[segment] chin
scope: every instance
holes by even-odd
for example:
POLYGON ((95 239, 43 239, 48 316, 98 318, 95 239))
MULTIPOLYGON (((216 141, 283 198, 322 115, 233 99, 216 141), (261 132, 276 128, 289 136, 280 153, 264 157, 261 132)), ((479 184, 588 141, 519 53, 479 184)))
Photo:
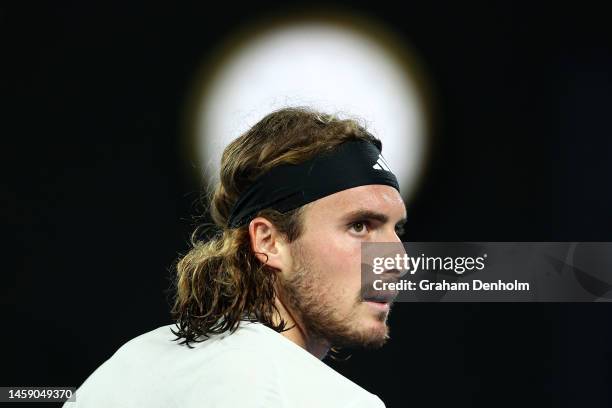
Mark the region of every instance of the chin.
POLYGON ((326 332, 323 332, 321 337, 326 339, 330 345, 335 347, 364 348, 374 349, 379 348, 384 345, 389 338, 389 329, 387 325, 387 321, 388 311, 378 309, 372 305, 361 303, 350 318, 337 320, 333 324, 329 323, 326 327, 326 332))
POLYGON ((383 346, 389 338, 389 329, 386 320, 386 316, 382 319, 378 316, 371 316, 364 320, 360 328, 361 346, 368 348, 378 348, 383 346))

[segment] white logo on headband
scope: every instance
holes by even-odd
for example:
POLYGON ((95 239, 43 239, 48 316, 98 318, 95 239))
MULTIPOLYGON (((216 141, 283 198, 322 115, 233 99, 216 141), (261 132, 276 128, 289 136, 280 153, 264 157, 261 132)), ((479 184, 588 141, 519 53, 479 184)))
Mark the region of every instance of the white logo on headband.
POLYGON ((388 165, 380 153, 376 163, 373 166, 374 169, 387 171, 390 172, 392 172, 391 171, 388 165))

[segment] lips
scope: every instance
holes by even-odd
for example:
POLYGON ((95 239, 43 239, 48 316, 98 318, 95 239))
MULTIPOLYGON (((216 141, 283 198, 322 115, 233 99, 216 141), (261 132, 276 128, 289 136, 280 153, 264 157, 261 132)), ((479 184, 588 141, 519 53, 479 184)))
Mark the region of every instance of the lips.
POLYGON ((375 280, 384 283, 397 283, 401 275, 397 269, 390 269, 381 274, 368 273, 371 271, 362 275, 362 284, 361 299, 365 302, 371 302, 381 304, 391 304, 398 295, 398 290, 378 290, 374 287, 389 287, 386 285, 381 286, 379 285, 374 285, 375 280))
POLYGON ((369 291, 371 292, 364 293, 363 297, 362 297, 364 301, 367 301, 379 303, 392 303, 399 293, 396 291, 369 291))

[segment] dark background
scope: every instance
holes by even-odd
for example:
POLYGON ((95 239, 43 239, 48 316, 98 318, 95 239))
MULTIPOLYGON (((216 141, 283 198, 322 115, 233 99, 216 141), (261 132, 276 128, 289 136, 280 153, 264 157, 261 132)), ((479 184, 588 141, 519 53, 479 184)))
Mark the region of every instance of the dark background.
MULTIPOLYGON (((190 174, 181 149, 185 98, 203 59, 213 47, 244 24, 270 12, 282 12, 284 5, 274 2, 165 4, 95 2, 5 5, 0 8, 2 35, 2 159, 6 181, 2 190, 3 244, 1 385, 78 385, 125 341, 170 321, 168 299, 172 263, 186 250, 199 187, 190 174)), ((417 50, 432 81, 435 101, 434 128, 435 146, 424 186, 408 208, 407 241, 612 241, 612 167, 611 160, 612 56, 610 20, 602 7, 583 1, 565 6, 524 2, 425 2, 346 4, 350 7, 384 22, 417 50)), ((392 342, 377 352, 355 352, 346 363, 330 362, 337 370, 382 398, 388 406, 571 406, 600 407, 612 405, 612 304, 397 304, 391 316, 392 342)), ((322 6, 304 3, 309 10, 322 6)))

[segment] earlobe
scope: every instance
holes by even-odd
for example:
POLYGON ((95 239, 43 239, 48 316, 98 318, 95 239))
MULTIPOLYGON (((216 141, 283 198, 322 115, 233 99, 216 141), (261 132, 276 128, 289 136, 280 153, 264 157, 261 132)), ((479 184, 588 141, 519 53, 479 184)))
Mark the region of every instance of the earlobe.
POLYGON ((262 264, 267 265, 269 260, 269 258, 267 254, 260 252, 258 252, 254 251, 254 253, 257 258, 262 264))
POLYGON ((268 266, 281 270, 283 266, 280 254, 281 251, 279 247, 283 245, 280 235, 272 223, 268 220, 262 217, 257 217, 249 223, 249 231, 251 246, 252 250, 259 261, 268 266))

